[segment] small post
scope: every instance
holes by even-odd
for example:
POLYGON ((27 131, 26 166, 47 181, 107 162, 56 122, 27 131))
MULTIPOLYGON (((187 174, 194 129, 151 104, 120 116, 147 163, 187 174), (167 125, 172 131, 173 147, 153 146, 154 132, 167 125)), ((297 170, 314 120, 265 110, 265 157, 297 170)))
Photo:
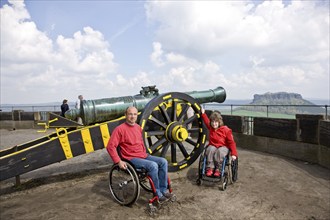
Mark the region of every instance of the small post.
MULTIPOLYGON (((19 187, 21 185, 20 176, 21 175, 17 175, 15 176, 16 184, 15 182, 15 187, 19 187)), ((16 144, 15 149, 15 151, 18 151, 17 146, 16 144)))
POLYGON ((325 120, 329 120, 328 115, 328 111, 327 111, 329 106, 327 105, 325 105, 325 120))
POLYGON ((20 176, 21 175, 17 175, 15 176, 16 182, 15 186, 18 187, 21 185, 20 176))

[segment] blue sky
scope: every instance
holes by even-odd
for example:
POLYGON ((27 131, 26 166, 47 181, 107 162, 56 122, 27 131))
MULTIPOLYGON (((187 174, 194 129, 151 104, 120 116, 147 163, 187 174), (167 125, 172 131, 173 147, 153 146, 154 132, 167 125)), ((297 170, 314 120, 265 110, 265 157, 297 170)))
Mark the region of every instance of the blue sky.
POLYGON ((161 93, 213 89, 219 86, 224 87, 227 93, 227 99, 253 99, 253 94, 263 94, 269 92, 287 92, 300 93, 305 99, 317 98, 330 100, 329 60, 330 47, 329 40, 329 1, 165 1, 81 1, 77 0, 55 1, 5 1, 1 1, 1 104, 27 104, 61 101, 65 98, 72 102, 82 93, 85 99, 97 99, 138 94, 142 86, 156 85, 161 93))

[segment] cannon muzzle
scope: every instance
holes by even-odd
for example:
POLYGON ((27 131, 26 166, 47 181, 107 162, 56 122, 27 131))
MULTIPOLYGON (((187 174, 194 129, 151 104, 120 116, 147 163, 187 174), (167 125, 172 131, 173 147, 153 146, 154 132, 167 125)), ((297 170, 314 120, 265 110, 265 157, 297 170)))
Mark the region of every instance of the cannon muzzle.
MULTIPOLYGON (((142 111, 149 101, 150 101, 155 97, 159 95, 158 90, 153 85, 148 87, 142 87, 142 89, 138 95, 111 98, 107 98, 94 100, 83 100, 81 103, 80 109, 71 109, 65 113, 65 117, 74 120, 78 117, 81 117, 84 125, 90 125, 90 124, 103 122, 115 119, 120 117, 124 115, 127 107, 131 106, 135 106, 138 110, 138 111, 142 111)), ((224 102, 226 98, 226 93, 223 87, 218 87, 215 89, 211 89, 203 91, 197 91, 185 92, 185 94, 189 95, 195 99, 201 104, 205 103, 216 102, 220 103, 224 102)))

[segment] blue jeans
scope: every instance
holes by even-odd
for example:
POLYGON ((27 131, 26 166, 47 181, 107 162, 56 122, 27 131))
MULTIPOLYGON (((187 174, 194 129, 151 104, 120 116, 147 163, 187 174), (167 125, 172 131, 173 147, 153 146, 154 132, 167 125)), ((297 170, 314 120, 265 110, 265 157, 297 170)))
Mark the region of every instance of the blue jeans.
POLYGON ((168 163, 166 159, 165 158, 149 155, 145 159, 141 158, 134 158, 130 160, 137 169, 139 169, 143 168, 146 170, 153 181, 154 185, 156 189, 156 193, 159 198, 163 197, 163 193, 167 192, 168 184, 167 180, 168 180, 167 174, 168 170, 168 163))

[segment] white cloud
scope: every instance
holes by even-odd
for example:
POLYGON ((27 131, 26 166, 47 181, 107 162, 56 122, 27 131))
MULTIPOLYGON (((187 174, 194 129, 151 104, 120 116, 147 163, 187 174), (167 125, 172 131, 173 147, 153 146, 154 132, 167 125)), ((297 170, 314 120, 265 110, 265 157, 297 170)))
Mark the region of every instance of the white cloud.
POLYGON ((34 63, 38 63, 47 61, 52 58, 48 55, 52 48, 52 43, 45 34, 37 30, 35 23, 29 20, 30 16, 26 10, 24 6, 24 2, 20 1, 12 1, 14 7, 9 7, 8 5, 4 5, 1 9, 1 57, 5 62, 10 64, 13 63, 23 63, 27 62, 34 63))
MULTIPOLYGON (((207 83, 210 88, 219 83, 227 89, 228 98, 247 98, 258 92, 264 93, 268 91, 276 92, 286 90, 300 93, 304 96, 329 98, 329 79, 329 6, 320 4, 316 1, 293 1, 285 4, 281 1, 266 1, 262 2, 248 1, 196 1, 182 2, 152 1, 146 3, 146 10, 149 23, 156 27, 156 39, 162 46, 162 52, 167 55, 169 61, 172 53, 176 55, 174 60, 180 60, 181 66, 176 64, 174 70, 170 62, 166 63, 169 75, 162 78, 170 81, 166 85, 173 83, 185 87, 189 87, 204 88, 203 83, 207 83), (193 60, 205 67, 207 62, 214 63, 219 68, 215 71, 187 64, 186 60, 193 60), (191 66, 195 71, 189 73, 189 80, 182 77, 191 66)), ((162 69, 166 68, 163 64, 162 69)))
POLYGON ((34 22, 30 20, 30 16, 25 7, 23 2, 13 1, 12 7, 5 5, 1 8, 1 74, 1 103, 11 103, 13 99, 15 103, 47 102, 61 100, 62 96, 75 98, 77 94, 86 92, 88 97, 97 97, 101 87, 105 91, 110 90, 113 86, 112 78, 114 78, 118 64, 114 63, 114 56, 110 50, 109 45, 101 32, 93 30, 91 27, 86 27, 81 31, 77 31, 72 38, 66 38, 59 35, 55 43, 44 33, 38 30, 34 22), (107 81, 107 85, 103 84, 107 81), (11 80, 15 77, 16 80, 11 80))
POLYGON ((164 63, 162 59, 163 51, 161 47, 161 44, 158 42, 154 42, 153 45, 153 51, 150 57, 151 61, 155 66, 159 67, 164 65, 164 63))
POLYGON ((83 34, 79 31, 74 34, 73 38, 64 38, 62 35, 57 38, 58 51, 57 56, 59 62, 66 65, 69 70, 76 72, 84 72, 88 74, 91 72, 99 73, 97 72, 115 72, 117 65, 113 62, 114 56, 109 50, 109 45, 104 39, 103 35, 99 32, 94 30, 90 27, 85 27, 83 34))
MULTIPOLYGON (((120 42, 123 47, 121 57, 126 53, 124 39, 134 43, 135 38, 144 36, 128 36, 123 34, 128 29, 144 26, 136 23, 118 24, 124 30, 114 34, 112 39, 108 39, 101 30, 97 30, 91 25, 85 25, 79 30, 71 30, 72 36, 63 34, 52 40, 47 34, 39 29, 27 10, 23 1, 9 1, 10 5, 3 5, 1 9, 1 103, 27 103, 57 101, 66 98, 75 100, 78 94, 83 94, 86 99, 131 95, 137 94, 141 86, 157 85, 159 92, 203 90, 223 86, 226 90, 228 99, 238 99, 251 98, 257 93, 284 91, 300 93, 305 97, 316 97, 329 98, 329 5, 324 5, 319 1, 293 1, 289 2, 273 1, 149 1, 145 2, 145 11, 149 24, 145 34, 155 36, 150 43, 151 50, 144 48, 149 54, 141 53, 142 60, 149 58, 151 67, 144 64, 136 64, 134 60, 118 64, 115 60, 115 55, 111 50, 109 42, 113 41, 120 42), (129 66, 129 73, 119 69, 124 65, 129 66)), ((139 50, 138 44, 134 49, 139 50)))

